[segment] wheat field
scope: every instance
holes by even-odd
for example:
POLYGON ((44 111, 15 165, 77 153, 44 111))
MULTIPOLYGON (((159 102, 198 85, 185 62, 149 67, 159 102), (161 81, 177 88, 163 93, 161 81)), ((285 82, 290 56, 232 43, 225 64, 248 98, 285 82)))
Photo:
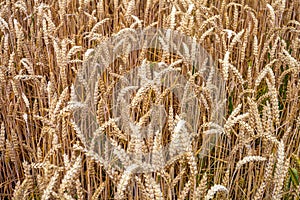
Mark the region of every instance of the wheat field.
MULTIPOLYGON (((300 0, 133 0, 60 0, 56 1, 42 0, 2 0, 0 4, 0 104, 1 108, 0 123, 0 199, 128 199, 132 200, 173 199, 206 199, 300 199, 300 110, 300 0), (211 57, 211 64, 224 82, 224 102, 214 103, 215 90, 207 84, 201 75, 189 61, 193 56, 193 50, 186 48, 183 55, 176 55, 166 51, 168 40, 158 40, 164 48, 152 47, 131 51, 129 43, 120 44, 123 54, 113 62, 105 64, 106 68, 94 84, 93 104, 96 132, 86 134, 89 124, 78 124, 75 115, 82 104, 74 102, 78 79, 84 85, 80 78, 91 56, 108 56, 109 52, 105 46, 98 47, 113 37, 124 39, 128 32, 136 34, 137 30, 151 28, 175 31, 192 39, 193 43, 201 46, 211 57), (183 99, 176 98, 168 88, 142 82, 140 89, 134 90, 127 99, 122 98, 128 90, 122 83, 128 81, 125 74, 143 65, 139 72, 142 81, 151 75, 147 68, 161 67, 167 72, 176 71, 187 80, 183 99), (160 108, 150 109, 155 105, 164 106, 165 124, 159 124, 159 131, 150 131, 146 138, 142 138, 140 128, 160 117, 160 108), (146 165, 131 165, 150 151, 152 156, 152 170, 146 170, 146 165), (180 102, 189 100, 189 92, 194 92, 192 97, 197 103, 197 109, 185 110, 180 102), (224 105, 225 111, 218 119, 219 124, 214 123, 215 116, 212 111, 218 103, 224 105), (169 160, 163 160, 161 156, 165 145, 169 145, 169 160), (125 126, 121 126, 114 114, 120 112, 125 126), (115 100, 119 102, 123 110, 114 111, 115 100), (109 151, 114 153, 119 162, 109 159, 109 151), (193 122, 193 128, 189 127, 186 118, 193 122), (118 83, 121 89, 116 95, 115 88, 118 83), (101 136, 107 138, 102 145, 101 136)), ((182 42, 183 47, 189 46, 182 42)))

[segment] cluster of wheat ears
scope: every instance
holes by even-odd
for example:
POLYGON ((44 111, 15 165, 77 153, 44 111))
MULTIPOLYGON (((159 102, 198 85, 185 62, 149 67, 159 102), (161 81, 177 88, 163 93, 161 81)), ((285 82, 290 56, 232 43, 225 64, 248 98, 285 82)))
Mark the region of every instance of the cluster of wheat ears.
MULTIPOLYGON (((296 0, 130 0, 60 0, 56 1, 40 0, 6 0, 0 2, 0 104, 1 108, 0 123, 0 199, 205 199, 300 199, 300 131, 300 1, 296 0), (175 31, 192 39, 191 49, 183 43, 183 55, 167 52, 169 38, 159 38, 157 42, 162 48, 153 47, 131 51, 130 42, 121 40, 138 30, 151 28, 175 31), (210 87, 211 78, 205 79, 189 60, 196 54, 192 44, 200 45, 211 57, 209 63, 224 82, 224 89, 210 87), (149 68, 163 68, 160 78, 176 71, 187 80, 181 93, 185 96, 180 100, 172 91, 173 85, 165 87, 147 82, 153 74, 149 68), (92 98, 91 104, 95 111, 85 119, 76 119, 76 113, 84 106, 76 96, 77 86, 83 86, 85 90, 89 85, 93 85, 92 98), (93 56, 100 55, 98 60, 106 67, 93 83, 87 83, 82 73, 86 72, 87 62, 93 56), (104 61, 112 53, 102 45, 112 37, 121 38, 118 45, 123 53, 112 62, 104 61), (129 78, 126 74, 136 68, 141 88, 127 84, 129 78), (223 102, 215 103, 214 98, 219 91, 224 91, 223 102), (185 109, 182 102, 189 102, 190 98, 198 106, 185 109), (213 111, 217 105, 223 105, 225 112, 218 115, 213 111), (136 164, 151 152, 151 162, 136 164), (145 138, 142 134, 141 127, 150 127, 145 138), (164 125, 158 121, 161 115, 166 119, 164 125), (94 117, 92 125, 87 121, 94 117), (168 152, 163 150, 168 145, 168 152), (115 109, 116 104, 120 109, 115 109)), ((166 80, 172 82, 170 75, 166 80)))

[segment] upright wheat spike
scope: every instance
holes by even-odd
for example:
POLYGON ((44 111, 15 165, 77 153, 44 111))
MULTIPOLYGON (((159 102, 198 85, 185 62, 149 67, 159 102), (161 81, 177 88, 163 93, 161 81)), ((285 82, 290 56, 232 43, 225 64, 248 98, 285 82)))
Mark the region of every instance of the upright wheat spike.
POLYGON ((281 140, 278 147, 277 154, 277 160, 275 172, 274 176, 274 180, 275 186, 273 191, 272 198, 273 200, 277 200, 281 199, 281 190, 283 186, 285 176, 287 172, 287 169, 285 169, 285 149, 284 151, 285 146, 283 141, 281 140))

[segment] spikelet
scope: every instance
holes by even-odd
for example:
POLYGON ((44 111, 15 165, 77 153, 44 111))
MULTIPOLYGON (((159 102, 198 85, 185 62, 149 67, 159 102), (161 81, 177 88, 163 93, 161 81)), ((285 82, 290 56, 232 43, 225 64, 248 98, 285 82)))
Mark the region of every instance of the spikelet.
POLYGON ((187 11, 182 18, 181 22, 180 23, 180 29, 184 31, 187 35, 191 35, 191 31, 192 27, 193 26, 189 27, 189 21, 192 21, 193 20, 193 16, 191 14, 194 8, 194 4, 191 3, 189 6, 187 11))
POLYGON ((131 131, 132 131, 130 135, 131 137, 129 142, 127 151, 133 153, 133 161, 136 163, 138 163, 142 161, 142 151, 143 143, 144 143, 142 138, 141 131, 141 127, 132 123, 130 123, 130 127, 131 131))
POLYGON ((97 120, 98 124, 103 124, 105 120, 105 112, 104 114, 105 103, 103 98, 101 98, 98 103, 97 108, 97 120))
POLYGON ((135 107, 138 106, 139 102, 142 101, 144 95, 146 95, 146 94, 150 88, 151 87, 150 84, 147 84, 145 85, 140 88, 139 89, 135 96, 134 97, 131 102, 131 107, 135 107))
POLYGON ((112 140, 111 143, 113 146, 114 147, 113 152, 121 162, 124 167, 127 168, 131 166, 132 162, 132 161, 129 155, 120 145, 116 144, 116 142, 112 140))
POLYGON ((286 0, 282 0, 280 1, 279 10, 279 15, 281 15, 280 18, 281 21, 282 17, 282 16, 286 6, 286 0))
POLYGON ((28 191, 29 194, 30 192, 34 187, 34 183, 33 176, 31 173, 31 165, 27 163, 29 162, 25 161, 22 164, 24 171, 25 179, 29 180, 28 181, 26 186, 28 191))
MULTIPOLYGON (((266 116, 264 128, 265 130, 264 137, 267 141, 272 143, 278 146, 279 142, 274 134, 275 132, 276 134, 273 124, 272 115, 270 106, 268 102, 267 103, 267 108, 264 109, 264 112, 266 112, 267 118, 266 116), (265 111, 266 110, 268 111, 265 111)), ((270 146, 263 146, 263 148, 266 147, 265 150, 265 151, 269 152, 271 149, 267 148, 270 146)), ((268 143, 267 143, 268 145, 270 144, 268 143)))
POLYGON ((22 58, 20 62, 22 63, 20 64, 24 64, 23 65, 26 69, 30 75, 34 75, 33 64, 26 58, 22 58))
MULTIPOLYGON (((172 181, 170 179, 169 182, 171 182, 171 188, 175 188, 177 183, 181 180, 186 172, 186 170, 184 167, 180 172, 172 181)), ((169 179, 171 178, 167 178, 165 179, 169 179)))
POLYGON ((214 15, 216 16, 213 16, 209 18, 203 22, 199 29, 199 33, 200 31, 201 33, 208 24, 213 24, 215 20, 220 19, 220 16, 218 15, 214 15))
POLYGON ((153 143, 152 160, 152 165, 154 169, 159 169, 163 167, 165 163, 162 144, 162 133, 158 130, 155 134, 154 143, 153 143))
POLYGON ((169 108, 168 119, 168 128, 170 132, 173 132, 174 130, 175 125, 174 120, 174 112, 172 104, 171 104, 169 108))
POLYGON ((230 20, 227 12, 225 12, 225 17, 224 15, 225 21, 225 28, 230 28, 230 20))
POLYGON ((67 141, 68 131, 68 126, 67 121, 65 117, 64 116, 61 120, 61 135, 63 143, 64 143, 66 144, 68 140, 67 141))
POLYGON ((252 64, 250 64, 248 65, 247 74, 247 81, 248 87, 249 89, 253 87, 253 79, 251 78, 253 78, 252 74, 253 74, 252 70, 253 72, 252 64))
POLYGON ((142 22, 137 16, 133 15, 130 16, 136 21, 134 23, 130 25, 130 28, 133 28, 137 25, 139 29, 142 29, 142 22))
POLYGON ((264 63, 265 57, 269 51, 269 47, 271 42, 274 40, 275 34, 273 33, 266 42, 264 42, 262 50, 260 55, 260 59, 259 60, 257 64, 256 62, 256 68, 258 69, 261 64, 264 63))
POLYGON ((98 18, 102 18, 104 14, 105 10, 104 12, 104 5, 102 4, 104 4, 103 0, 101 0, 97 2, 97 10, 98 16, 101 16, 98 18))
POLYGON ((205 98, 205 97, 201 92, 200 97, 201 103, 202 103, 207 111, 210 112, 211 109, 210 108, 209 104, 207 100, 207 98, 205 98))

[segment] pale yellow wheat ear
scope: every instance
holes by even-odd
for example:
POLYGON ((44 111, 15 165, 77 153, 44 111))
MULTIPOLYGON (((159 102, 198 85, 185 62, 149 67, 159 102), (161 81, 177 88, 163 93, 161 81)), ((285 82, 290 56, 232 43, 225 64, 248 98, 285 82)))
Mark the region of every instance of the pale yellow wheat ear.
POLYGON ((224 126, 224 131, 226 135, 230 138, 230 134, 229 133, 231 128, 237 123, 242 123, 244 122, 240 122, 244 119, 249 117, 249 113, 246 113, 239 115, 238 114, 240 111, 242 107, 242 104, 240 104, 237 106, 238 107, 234 109, 231 114, 226 121, 225 125, 224 126))
POLYGON ((206 195, 208 187, 207 189, 207 173, 205 172, 202 177, 197 188, 195 190, 193 195, 193 199, 200 199, 204 198, 205 194, 206 195))
POLYGON ((76 183, 76 195, 79 200, 84 200, 84 191, 82 187, 82 183, 81 183, 79 178, 77 178, 76 183))
POLYGON ((169 149, 170 155, 172 157, 173 157, 185 151, 189 151, 191 150, 190 135, 186 127, 186 121, 180 119, 176 125, 174 129, 174 132, 171 137, 171 141, 169 149))
POLYGON ((33 182, 33 177, 30 172, 30 165, 26 162, 23 163, 25 178, 22 182, 21 184, 16 186, 16 190, 14 191, 13 198, 14 200, 21 199, 25 199, 29 198, 30 192, 33 188, 34 187, 33 182))
POLYGON ((152 162, 155 169, 159 169, 164 166, 165 161, 166 162, 163 155, 163 149, 164 151, 162 144, 162 133, 159 131, 157 131, 154 136, 155 137, 153 143, 153 150, 152 152, 153 160, 152 162))
POLYGON ((252 162, 257 161, 255 162, 261 161, 259 162, 264 161, 268 160, 267 159, 263 157, 259 156, 246 156, 248 157, 244 157, 242 160, 238 161, 237 165, 236 166, 237 169, 240 169, 242 166, 243 165, 249 162, 252 162))
POLYGON ((80 156, 78 156, 72 166, 69 167, 68 171, 66 171, 66 173, 63 178, 60 185, 59 184, 59 189, 58 191, 61 196, 67 195, 68 196, 70 194, 64 192, 72 188, 72 184, 74 184, 77 177, 79 173, 80 169, 82 165, 81 164, 82 160, 80 156))
POLYGON ((59 176, 59 174, 57 170, 54 175, 51 177, 50 181, 47 186, 46 188, 43 192, 43 194, 41 198, 42 200, 46 200, 51 199, 51 193, 52 193, 55 186, 56 183, 57 185, 57 180, 59 176))
POLYGON ((164 199, 163 196, 162 192, 160 188, 159 184, 156 183, 156 182, 151 175, 147 174, 144 174, 145 182, 146 191, 148 191, 149 195, 150 193, 152 197, 153 195, 155 199, 163 200, 164 199))
MULTIPOLYGON (((281 140, 278 146, 277 155, 276 170, 275 168, 274 181, 275 187, 274 187, 272 199, 277 200, 278 198, 278 200, 282 198, 282 194, 281 192, 284 182, 285 176, 288 170, 289 162, 289 160, 286 160, 285 155, 285 147, 284 142, 285 141, 281 140)), ((289 129, 288 131, 290 131, 289 129)))
POLYGON ((133 174, 137 167, 138 166, 132 165, 134 166, 128 166, 123 173, 121 179, 119 181, 117 188, 117 193, 115 197, 117 199, 121 199, 125 198, 125 192, 130 180, 131 179, 133 174))
POLYGON ((272 5, 268 4, 266 5, 270 13, 270 21, 271 25, 270 23, 271 27, 274 27, 276 22, 275 21, 275 16, 276 18, 274 8, 273 9, 272 5))
POLYGON ((1 124, 0 140, 0 151, 3 152, 4 152, 5 148, 5 127, 3 121, 1 124))
POLYGON ((214 195, 218 192, 223 192, 228 193, 228 189, 225 187, 221 185, 215 185, 211 187, 208 191, 204 199, 207 200, 213 199, 214 195))
POLYGON ((99 196, 104 189, 106 184, 106 182, 104 182, 100 184, 93 194, 92 199, 93 200, 98 200, 99 198, 99 196))
POLYGON ((271 181, 273 170, 274 164, 274 160, 275 160, 273 155, 271 155, 269 159, 264 172, 264 176, 263 181, 257 190, 255 194, 254 199, 257 200, 262 199, 265 191, 264 191, 267 185, 271 181))
POLYGON ((191 189, 191 183, 189 180, 185 185, 181 192, 179 198, 178 196, 178 200, 184 200, 187 196, 189 192, 191 189))
POLYGON ((16 73, 15 69, 13 65, 14 65, 15 53, 16 52, 12 52, 10 55, 9 59, 8 66, 9 73, 13 76, 17 75, 16 74, 16 73))

